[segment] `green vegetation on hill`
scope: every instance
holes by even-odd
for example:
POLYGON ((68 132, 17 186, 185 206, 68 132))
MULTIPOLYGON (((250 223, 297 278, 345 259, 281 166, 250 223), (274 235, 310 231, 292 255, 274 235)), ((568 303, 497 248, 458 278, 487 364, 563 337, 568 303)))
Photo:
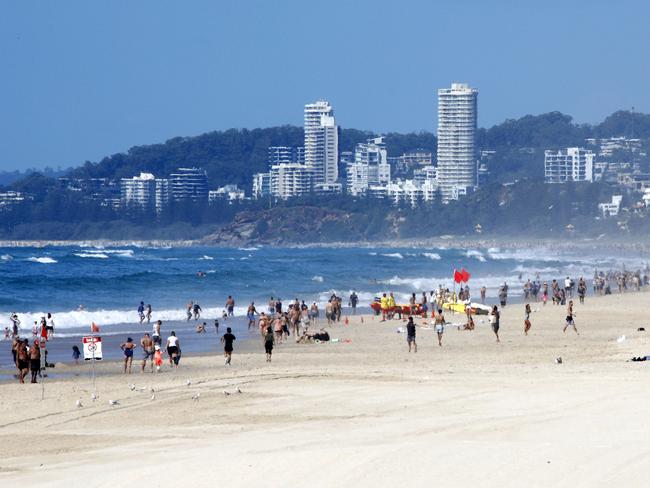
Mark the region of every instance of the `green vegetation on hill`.
MULTIPOLYGON (((318 238, 330 240, 387 238, 472 232, 477 223, 488 233, 562 233, 567 225, 599 233, 612 222, 598 221, 598 205, 621 191, 604 184, 551 186, 542 184, 544 150, 572 146, 584 146, 586 137, 641 137, 646 153, 650 153, 650 115, 621 111, 613 114, 597 125, 574 124, 570 116, 555 112, 509 120, 488 129, 478 129, 478 149, 495 151, 487 163, 491 180, 475 194, 445 206, 435 202, 416 209, 392 207, 389 202, 370 199, 355 199, 345 196, 312 197, 277 203, 269 210, 269 202, 219 203, 213 206, 177 204, 160 217, 134 208, 115 210, 107 199, 97 198, 85 191, 72 191, 59 184, 53 174, 33 173, 10 184, 9 188, 29 195, 29 200, 1 211, 0 236, 7 238, 43 237, 44 232, 52 238, 83 237, 86 231, 89 237, 131 238, 132 228, 144 225, 148 230, 170 238, 188 238, 206 230, 218 228, 232 241, 241 222, 256 218, 255 239, 265 240, 318 238), (302 213, 300 207, 322 208, 333 214, 302 213), (307 227, 284 223, 300 221, 300 214, 313 226, 307 227)), ((207 170, 212 188, 233 183, 249 190, 253 173, 267 170, 267 148, 272 145, 299 146, 303 144, 303 129, 298 127, 283 126, 263 129, 234 129, 212 132, 193 137, 178 137, 160 144, 133 147, 127 152, 109 156, 97 163, 88 162, 68 173, 71 178, 102 178, 117 179, 147 172, 163 177, 183 166, 199 166, 207 170)), ((431 132, 385 134, 389 155, 394 156, 418 149, 436 152, 436 138, 431 132)), ((339 151, 353 151, 356 144, 377 135, 372 132, 341 128, 339 151)), ((625 216, 635 230, 648 228, 641 215, 625 216)), ((635 160, 648 169, 648 156, 635 160)))

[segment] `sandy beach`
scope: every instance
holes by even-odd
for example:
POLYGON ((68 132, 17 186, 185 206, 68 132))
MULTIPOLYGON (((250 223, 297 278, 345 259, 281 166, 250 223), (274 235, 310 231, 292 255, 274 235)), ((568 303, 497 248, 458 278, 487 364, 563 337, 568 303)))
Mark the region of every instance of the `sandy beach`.
MULTIPOLYGON (((233 355, 233 367, 225 367, 221 355, 184 358, 179 371, 167 369, 161 374, 121 375, 119 363, 109 362, 99 365, 98 400, 91 401, 92 386, 87 375, 48 381, 43 385, 0 384, 0 486, 128 486, 132 485, 215 486, 433 486, 646 486, 650 460, 647 384, 650 362, 625 362, 632 357, 650 354, 647 292, 587 298, 586 305, 576 305, 576 321, 580 336, 569 330, 563 335, 565 307, 533 305, 531 335, 523 336, 523 305, 508 306, 502 312, 501 343, 496 343, 486 318, 480 317, 474 332, 446 328, 442 347, 437 346, 434 330, 418 328, 418 353, 407 354, 406 335, 395 332, 403 323, 396 320, 384 323, 370 316, 350 318, 350 324, 331 327, 330 334, 342 342, 317 344, 288 343, 277 346, 271 364, 266 364, 261 343, 258 352, 233 355)), ((73 366, 57 366, 57 373, 76 372, 73 366)), ((463 317, 447 315, 449 322, 461 322, 463 317)))

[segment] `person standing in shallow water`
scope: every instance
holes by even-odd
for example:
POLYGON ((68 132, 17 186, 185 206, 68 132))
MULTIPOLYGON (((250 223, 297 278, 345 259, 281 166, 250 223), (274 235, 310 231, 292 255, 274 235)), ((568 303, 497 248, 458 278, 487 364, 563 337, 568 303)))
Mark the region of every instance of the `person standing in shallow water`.
POLYGON ((40 371, 41 361, 41 351, 38 339, 34 341, 32 348, 31 348, 29 352, 30 358, 31 383, 37 383, 37 376, 40 371))

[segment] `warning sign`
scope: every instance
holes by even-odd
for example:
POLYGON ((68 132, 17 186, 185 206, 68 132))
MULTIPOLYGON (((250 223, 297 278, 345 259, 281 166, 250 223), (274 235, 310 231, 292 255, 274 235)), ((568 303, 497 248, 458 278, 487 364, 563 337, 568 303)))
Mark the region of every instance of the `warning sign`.
POLYGON ((101 337, 97 336, 83 336, 83 351, 85 360, 93 360, 91 359, 102 360, 102 348, 101 337))

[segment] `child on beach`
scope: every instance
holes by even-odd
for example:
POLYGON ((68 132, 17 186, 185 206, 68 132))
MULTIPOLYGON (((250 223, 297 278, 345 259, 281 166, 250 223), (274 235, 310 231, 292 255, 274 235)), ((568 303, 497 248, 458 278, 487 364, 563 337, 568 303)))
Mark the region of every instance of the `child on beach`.
POLYGON ((163 363, 162 353, 159 345, 155 345, 154 359, 154 363, 156 367, 156 369, 159 373, 161 367, 163 363))

